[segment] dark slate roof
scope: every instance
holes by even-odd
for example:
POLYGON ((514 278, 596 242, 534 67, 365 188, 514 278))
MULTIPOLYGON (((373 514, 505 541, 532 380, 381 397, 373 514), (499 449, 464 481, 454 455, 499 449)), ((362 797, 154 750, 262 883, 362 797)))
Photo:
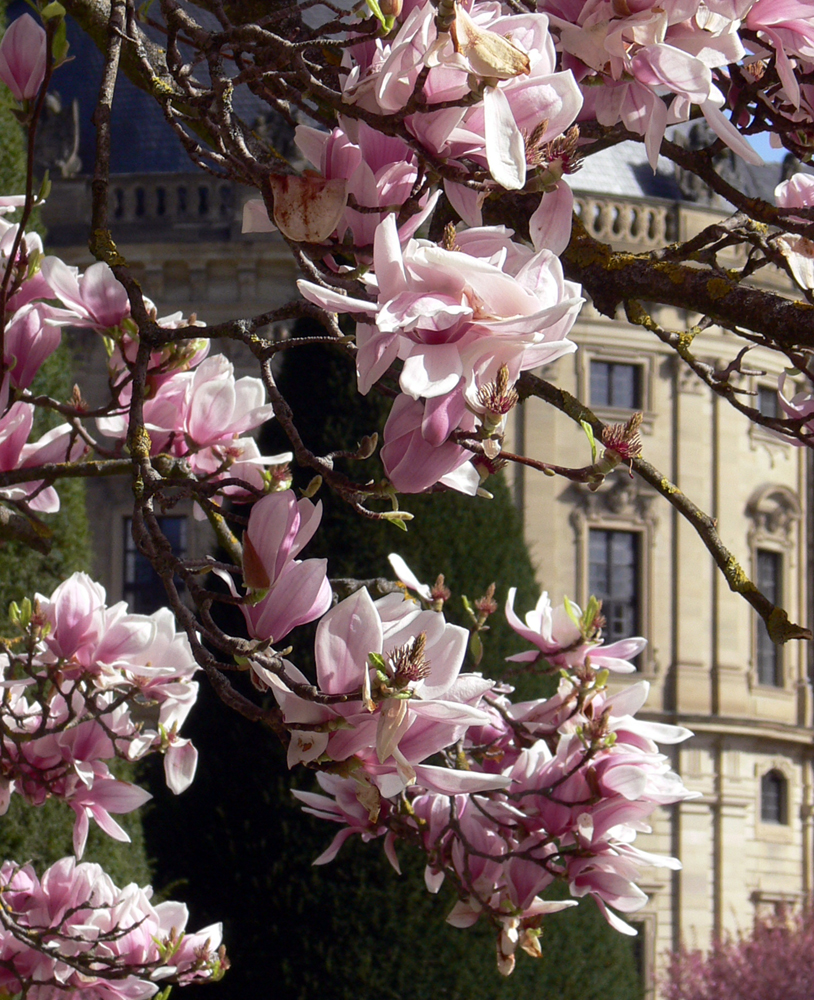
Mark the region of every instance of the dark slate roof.
POLYGON ((671 200, 680 200, 682 195, 671 163, 661 158, 655 173, 647 162, 643 145, 635 142, 625 142, 597 153, 586 160, 581 169, 569 178, 569 183, 577 191, 610 195, 671 200))

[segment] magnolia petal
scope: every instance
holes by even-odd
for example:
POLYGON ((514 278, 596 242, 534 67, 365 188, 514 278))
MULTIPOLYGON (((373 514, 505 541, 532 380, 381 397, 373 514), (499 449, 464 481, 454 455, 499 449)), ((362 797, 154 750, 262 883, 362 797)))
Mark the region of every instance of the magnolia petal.
POLYGON ((535 250, 547 249, 558 255, 562 254, 570 241, 574 198, 572 190, 566 182, 560 181, 554 190, 543 194, 540 204, 529 220, 529 232, 535 250))
POLYGON ((378 311, 375 303, 347 296, 340 292, 302 279, 297 282, 298 291, 309 301, 326 309, 331 312, 340 313, 356 313, 360 312, 374 314, 378 311))
POLYGON ((198 751, 189 740, 178 740, 169 747, 165 755, 164 764, 165 778, 167 785, 174 794, 181 794, 192 782, 196 773, 198 758, 198 751))
POLYGON ((276 176, 269 178, 274 200, 273 213, 274 223, 286 237, 296 242, 319 243, 325 240, 336 230, 347 204, 347 181, 343 179, 328 180, 318 177, 276 176))
POLYGON ((388 560, 399 581, 412 590, 425 600, 429 602, 431 599, 431 591, 429 586, 420 582, 410 569, 403 558, 399 555, 395 553, 388 554, 388 560))
POLYGON ((441 887, 445 878, 445 874, 444 870, 436 871, 429 866, 425 866, 424 878, 425 884, 428 891, 433 894, 437 894, 441 887))
POLYGON ((431 791, 444 795, 468 794, 506 789, 511 783, 511 777, 470 771, 462 771, 430 765, 417 764, 414 769, 417 783, 431 791))
POLYGON ((487 159, 490 172, 495 181, 507 190, 521 190, 526 183, 526 156, 524 139, 516 123, 507 97, 499 87, 486 87, 484 91, 484 125, 487 159))
POLYGON ((406 699, 391 699, 386 700, 381 707, 378 718, 376 740, 376 749, 379 762, 384 764, 395 750, 402 735, 407 731, 413 720, 408 716, 406 699))
POLYGON ((317 629, 315 649, 319 687, 324 692, 334 694, 351 692, 362 687, 363 674, 368 668, 368 656, 371 652, 380 654, 382 647, 382 628, 381 621, 368 591, 363 588, 340 603, 323 617, 317 629))
POLYGON ((756 166, 764 166, 764 161, 759 154, 738 131, 732 123, 722 112, 714 100, 710 99, 701 104, 701 109, 708 123, 715 133, 735 152, 746 162, 756 166))
POLYGON ((391 832, 386 835, 384 843, 384 849, 385 855, 397 874, 402 874, 396 850, 396 844, 395 835, 391 832))

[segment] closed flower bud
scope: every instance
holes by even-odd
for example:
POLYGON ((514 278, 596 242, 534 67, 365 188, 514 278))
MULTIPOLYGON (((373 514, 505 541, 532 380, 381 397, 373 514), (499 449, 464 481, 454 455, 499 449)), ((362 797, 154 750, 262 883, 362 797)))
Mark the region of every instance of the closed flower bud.
POLYGON ((17 101, 35 98, 44 79, 46 64, 46 32, 29 14, 23 14, 10 25, 0 42, 0 78, 9 88, 17 101))

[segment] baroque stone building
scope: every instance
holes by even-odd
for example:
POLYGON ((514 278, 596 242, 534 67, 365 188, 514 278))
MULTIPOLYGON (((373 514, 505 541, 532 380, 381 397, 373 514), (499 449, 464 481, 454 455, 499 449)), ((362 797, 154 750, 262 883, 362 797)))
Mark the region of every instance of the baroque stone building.
MULTIPOLYGON (((812 890, 812 708, 807 649, 801 643, 775 649, 748 605, 728 589, 692 527, 649 487, 618 469, 596 493, 516 467, 511 479, 540 583, 558 600, 563 593, 583 604, 591 592, 604 599, 610 637, 643 633, 651 642, 638 659, 638 674, 614 682, 649 681, 646 718, 688 726, 697 735, 677 748, 666 748, 675 768, 700 798, 658 812, 643 848, 683 859, 680 873, 654 867, 643 887, 651 896, 638 920, 647 991, 652 994, 660 955, 681 943, 703 946, 712 935, 748 926, 756 914, 781 904, 799 905, 812 890)), ((722 538, 750 575, 798 621, 808 621, 807 455, 747 422, 694 379, 673 354, 641 329, 602 317, 586 305, 574 330, 580 350, 542 373, 589 404, 601 418, 618 422, 642 410, 644 456, 717 521, 722 538)), ((273 236, 241 236, 241 205, 248 193, 199 173, 190 173, 168 153, 147 110, 125 86, 125 110, 116 127, 136 127, 139 141, 120 148, 109 199, 116 241, 160 311, 196 311, 209 322, 263 312, 294 297, 296 274, 286 247, 273 236)), ((622 147, 592 159, 574 181, 581 218, 591 233, 618 247, 644 251, 697 232, 725 210, 699 201, 701 193, 666 169, 653 176, 637 148, 622 147)), ((161 597, 128 536, 128 482, 89 483, 98 576, 113 600, 124 598, 149 611, 161 597)), ((561 465, 584 465, 589 451, 579 427, 534 399, 515 413, 513 449, 561 465)), ((82 174, 57 180, 45 216, 50 245, 70 264, 89 264, 83 222, 89 218, 89 180, 82 174)), ((65 100, 78 129, 66 142, 64 175, 90 163, 81 83, 67 86, 65 100)), ((104 352, 98 336, 80 333, 82 391, 91 402, 103 396, 104 352)), ((177 508, 164 525, 178 550, 201 556, 211 544, 206 528, 177 508)), ((746 380, 762 407, 774 406, 779 359, 753 351, 749 367, 766 372, 746 380)), ((709 331, 694 340, 694 352, 720 368, 733 359, 733 337, 709 331)), ((744 188, 771 187, 779 180, 735 167, 744 188)), ((662 310, 657 317, 665 327, 685 328, 689 315, 662 310)), ((229 344, 219 345, 241 369, 245 361, 229 344)), ((96 57, 83 50, 82 66, 96 57)))
MULTIPOLYGON (((647 484, 618 469, 596 492, 516 466, 513 479, 539 581, 558 598, 563 591, 583 605, 591 593, 603 598, 610 639, 640 633, 650 640, 637 662, 638 674, 614 680, 617 688, 644 678, 651 687, 643 714, 653 721, 684 725, 696 735, 678 747, 664 748, 688 787, 701 793, 698 798, 658 812, 651 833, 637 841, 646 850, 679 856, 683 870, 655 869, 644 887, 651 899, 639 915, 648 990, 665 951, 680 945, 703 946, 713 936, 749 927, 755 915, 810 898, 812 886, 812 712, 808 649, 801 642, 775 648, 754 611, 728 587, 692 526, 647 484)), ((717 521, 720 536, 753 580, 797 621, 809 622, 807 535, 808 455, 748 421, 706 388, 672 352, 640 328, 601 317, 589 304, 583 310, 574 333, 580 349, 541 374, 586 402, 604 421, 621 422, 641 410, 643 456, 717 521)), ((577 192, 578 211, 589 232, 620 248, 641 252, 692 236, 722 213, 720 208, 610 194, 577 192)), ((590 459, 582 429, 550 407, 532 399, 516 411, 515 449, 556 464, 580 466, 590 459)), ((764 413, 773 414, 781 359, 757 350, 748 354, 748 369, 760 372, 741 381, 764 413)), ((732 335, 713 330, 693 340, 693 354, 721 370, 741 348, 732 335)), ((664 328, 681 330, 693 322, 690 314, 664 308, 655 317, 664 328)))

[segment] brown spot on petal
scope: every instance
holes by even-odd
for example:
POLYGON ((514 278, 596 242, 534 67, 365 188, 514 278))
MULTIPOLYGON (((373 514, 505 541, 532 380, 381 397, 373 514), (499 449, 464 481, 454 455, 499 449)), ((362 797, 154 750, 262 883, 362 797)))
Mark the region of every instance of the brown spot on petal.
POLYGON ((347 203, 347 181, 342 179, 327 180, 321 177, 274 176, 269 179, 274 201, 273 221, 284 235, 295 242, 318 243, 327 239, 336 229, 347 203))
POLYGON ((243 573, 245 587, 257 590, 267 590, 270 584, 269 575, 249 537, 245 532, 243 540, 243 573))

